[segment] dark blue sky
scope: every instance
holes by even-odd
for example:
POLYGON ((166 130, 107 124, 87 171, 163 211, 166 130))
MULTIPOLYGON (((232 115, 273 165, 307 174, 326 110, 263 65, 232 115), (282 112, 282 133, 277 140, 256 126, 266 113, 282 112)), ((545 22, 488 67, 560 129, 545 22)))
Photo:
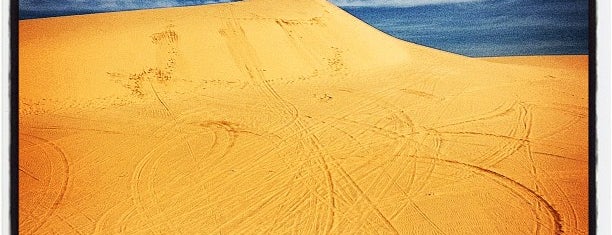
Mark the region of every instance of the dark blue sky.
POLYGON ((231 0, 19 0, 20 18, 24 19, 81 14, 103 12, 156 8, 178 6, 182 6, 210 4, 233 1, 231 0))
POLYGON ((345 10, 381 30, 398 38, 424 45, 469 56, 527 55, 542 54, 588 54, 588 0, 490 0, 464 3, 418 6, 410 7, 345 7, 345 10))
MULTIPOLYGON (((465 55, 477 56, 544 54, 588 54, 588 0, 377 0, 330 0, 352 14, 379 29, 398 38, 432 47, 465 55)), ((19 0, 20 18, 26 19, 103 12, 153 8, 209 4, 233 1, 230 0, 53 0, 19 0)))
MULTIPOLYGON (((223 2, 229 2, 234 0, 19 0, 20 8, 22 12, 54 12, 57 14, 66 15, 61 12, 73 12, 77 11, 86 12, 102 12, 126 10, 164 7, 209 4, 223 2)), ((470 2, 487 1, 485 0, 332 0, 330 1, 340 6, 385 6, 402 7, 420 5, 443 4, 447 3, 470 2)))

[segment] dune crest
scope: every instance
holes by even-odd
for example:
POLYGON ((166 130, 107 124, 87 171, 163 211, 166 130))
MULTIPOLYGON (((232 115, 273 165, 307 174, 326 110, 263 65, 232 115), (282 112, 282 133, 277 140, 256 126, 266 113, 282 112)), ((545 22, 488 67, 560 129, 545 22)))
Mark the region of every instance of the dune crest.
POLYGON ((469 58, 398 40, 373 28, 324 0, 250 0, 233 3, 86 15, 19 21, 19 57, 20 231, 25 234, 131 234, 268 233, 329 234, 377 233, 394 234, 588 234, 588 64, 569 67, 531 65, 551 64, 549 57, 533 57, 528 62, 469 58))

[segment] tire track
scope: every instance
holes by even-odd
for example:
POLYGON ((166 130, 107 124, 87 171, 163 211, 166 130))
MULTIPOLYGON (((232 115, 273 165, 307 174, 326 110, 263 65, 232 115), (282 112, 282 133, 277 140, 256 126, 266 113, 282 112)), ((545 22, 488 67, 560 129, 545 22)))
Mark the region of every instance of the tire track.
MULTIPOLYGON (((132 194, 132 198, 136 207, 143 215, 147 216, 148 221, 161 221, 164 215, 163 211, 159 211, 155 212, 153 217, 148 217, 148 210, 143 203, 141 195, 142 187, 146 186, 146 192, 151 193, 147 198, 156 198, 154 189, 150 184, 146 184, 146 180, 143 174, 150 176, 154 176, 160 159, 169 152, 183 146, 176 143, 183 143, 190 149, 188 139, 198 133, 184 134, 177 134, 171 135, 171 131, 167 131, 165 136, 162 137, 163 141, 157 143, 155 148, 151 149, 141 160, 137 165, 134 171, 131 182, 132 194), (166 149, 164 152, 156 153, 159 149, 166 149)), ((236 136, 236 132, 227 122, 221 121, 209 121, 199 124, 200 128, 208 129, 212 128, 211 132, 214 134, 213 142, 211 147, 201 160, 195 159, 198 163, 193 166, 200 166, 199 171, 209 169, 213 169, 215 165, 222 163, 222 159, 231 151, 235 143, 236 136), (222 147, 218 141, 218 135, 217 131, 222 131, 228 135, 229 139, 224 142, 222 147), (215 148, 219 148, 217 160, 207 159, 212 156, 213 152, 215 148), (201 163, 204 159, 210 162, 216 163, 212 165, 204 165, 201 163)), ((172 198, 176 198, 189 192, 189 190, 185 190, 173 194, 172 198)), ((171 231, 171 225, 166 223, 160 223, 165 224, 166 230, 171 231)), ((170 125, 170 127, 175 127, 178 125, 170 125)), ((205 183, 201 182, 195 186, 205 183)), ((151 226, 151 228, 156 227, 160 226, 151 226)), ((153 203, 150 207, 154 207, 153 203)))
MULTIPOLYGON (((415 155, 414 158, 430 161, 433 160, 437 159, 438 162, 451 166, 457 166, 465 169, 469 169, 471 173, 483 176, 495 182, 499 185, 509 190, 514 194, 518 196, 529 205, 534 206, 538 206, 529 199, 530 198, 534 200, 545 208, 552 220, 554 233, 558 235, 565 233, 563 225, 563 220, 560 214, 551 203, 546 200, 542 195, 519 182, 511 178, 480 166, 449 159, 420 156, 415 155)), ((429 149, 432 147, 411 140, 410 141, 429 149)), ((538 216, 536 209, 532 207, 532 212, 535 213, 534 216, 538 216)), ((431 164, 430 162, 426 164, 431 164)))
POLYGON ((52 149, 59 161, 62 169, 63 179, 59 188, 58 194, 53 201, 50 207, 47 211, 42 218, 39 218, 39 223, 30 229, 29 233, 33 234, 37 232, 43 225, 47 223, 50 217, 54 215, 65 195, 68 189, 68 185, 70 178, 70 165, 68 160, 65 154, 62 149, 51 141, 44 138, 24 133, 20 133, 22 136, 34 139, 40 143, 38 144, 46 145, 52 149))
MULTIPOLYGON (((285 100, 266 82, 262 73, 258 68, 260 67, 256 57, 256 51, 251 46, 240 24, 234 19, 226 23, 227 29, 221 31, 222 36, 226 37, 230 51, 232 51, 238 65, 244 65, 245 71, 253 81, 260 85, 265 89, 259 91, 276 102, 271 105, 278 107, 273 110, 280 110, 293 121, 288 122, 287 127, 293 124, 299 129, 304 129, 304 125, 299 119, 299 114, 297 108, 285 100)), ((329 167, 325 158, 319 151, 317 155, 324 171, 327 179, 328 195, 330 204, 335 208, 334 187, 332 176, 329 167)), ((329 219, 327 226, 326 231, 331 231, 334 224, 334 209, 330 208, 328 215, 329 219)), ((312 136, 308 136, 309 141, 305 144, 312 144, 316 145, 316 141, 312 136)), ((229 8, 231 17, 233 13, 229 8)), ((315 146, 315 150, 319 150, 315 146)))
MULTIPOLYGON (((462 167, 468 169, 474 173, 488 178, 505 188, 519 195, 527 195, 543 205, 544 207, 549 213, 553 221, 554 229, 554 234, 559 235, 564 233, 563 221, 561 215, 550 202, 549 202, 540 194, 519 182, 511 178, 491 170, 478 166, 465 163, 459 161, 444 159, 438 159, 439 162, 449 165, 462 167)), ((523 198, 528 205, 535 206, 532 202, 526 198, 523 198)), ((426 157, 419 157, 417 158, 432 160, 432 158, 426 157)))
POLYGON ((541 172, 552 179, 551 181, 552 183, 557 189, 561 194, 565 202, 568 206, 571 213, 571 223, 574 229, 584 234, 586 234, 586 232, 582 231, 579 230, 578 223, 578 215, 574 206, 570 200, 567 193, 565 191, 547 172, 543 171, 541 172))
MULTIPOLYGON (((172 149, 174 149, 169 146, 174 146, 172 142, 180 137, 175 137, 171 139, 158 144, 146 154, 142 158, 138 163, 135 168, 132 174, 131 181, 130 179, 131 198, 136 210, 148 220, 142 222, 148 223, 151 229, 150 231, 155 234, 162 234, 162 233, 152 229, 156 226, 152 222, 152 218, 148 216, 147 209, 143 203, 144 201, 141 191, 140 186, 143 182, 142 177, 146 167, 150 162, 155 160, 157 155, 161 156, 172 149), (166 151, 161 154, 153 154, 159 150, 163 148, 161 147, 166 147, 166 151)), ((162 222, 166 228, 168 225, 162 222)), ((149 187, 147 191, 152 191, 149 187)))

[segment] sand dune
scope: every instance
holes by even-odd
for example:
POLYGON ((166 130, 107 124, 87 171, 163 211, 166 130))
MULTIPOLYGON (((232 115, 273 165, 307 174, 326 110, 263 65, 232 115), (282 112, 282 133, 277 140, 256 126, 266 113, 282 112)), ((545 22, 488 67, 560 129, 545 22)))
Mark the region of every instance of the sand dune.
POLYGON ((548 56, 519 56, 497 57, 487 57, 482 59, 487 61, 499 63, 508 64, 531 66, 551 68, 567 70, 582 71, 588 68, 588 55, 552 55, 548 56))
POLYGON ((528 62, 469 58, 401 41, 378 31, 323 0, 252 0, 234 3, 28 20, 19 21, 20 90, 19 227, 22 234, 413 234, 587 234, 588 216, 588 110, 587 65, 582 58, 568 58, 562 66, 548 66, 554 57, 532 57, 528 62))

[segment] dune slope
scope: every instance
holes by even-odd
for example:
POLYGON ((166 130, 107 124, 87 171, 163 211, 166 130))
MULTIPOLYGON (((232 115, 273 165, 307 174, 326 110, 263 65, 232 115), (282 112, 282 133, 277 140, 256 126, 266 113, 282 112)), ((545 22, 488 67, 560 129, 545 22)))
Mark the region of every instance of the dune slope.
POLYGON ((497 62, 464 57, 398 40, 378 31, 323 0, 252 0, 236 3, 26 20, 19 21, 19 105, 19 228, 22 234, 258 234, 262 233, 329 234, 588 234, 588 76, 586 63, 564 68, 497 62))

